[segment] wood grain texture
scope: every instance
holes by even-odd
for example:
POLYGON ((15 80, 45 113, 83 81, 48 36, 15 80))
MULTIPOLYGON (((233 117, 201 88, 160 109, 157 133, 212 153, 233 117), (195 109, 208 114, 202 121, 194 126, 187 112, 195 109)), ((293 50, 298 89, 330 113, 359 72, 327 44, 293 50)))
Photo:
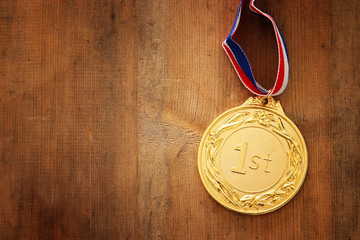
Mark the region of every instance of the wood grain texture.
MULTIPOLYGON (((237 1, 200 0, 168 1, 153 0, 135 1, 98 0, 84 1, 24 1, 2 0, 0 6, 0 239, 360 239, 360 179, 358 175, 360 168, 359 108, 360 74, 360 2, 347 0, 303 1, 256 1, 257 6, 274 17, 286 41, 290 59, 290 76, 288 88, 280 97, 285 112, 298 126, 307 143, 309 158, 308 174, 300 191, 292 201, 278 211, 261 216, 248 216, 229 211, 214 201, 202 185, 197 168, 197 150, 202 135, 209 123, 223 111, 239 105, 251 95, 239 81, 221 45, 230 30, 237 6, 237 1)), ((276 45, 270 24, 245 10, 237 38, 244 48, 252 64, 256 78, 267 87, 271 87, 276 71, 277 54, 274 49, 276 45)))

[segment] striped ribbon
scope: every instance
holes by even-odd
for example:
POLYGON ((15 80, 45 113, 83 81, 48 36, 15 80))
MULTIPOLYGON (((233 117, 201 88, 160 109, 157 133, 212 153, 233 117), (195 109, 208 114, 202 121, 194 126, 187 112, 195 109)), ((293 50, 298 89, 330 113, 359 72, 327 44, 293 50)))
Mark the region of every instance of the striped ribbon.
POLYGON ((255 0, 250 0, 250 4, 249 7, 252 12, 261 16, 265 17, 271 21, 273 26, 276 38, 278 49, 278 56, 279 60, 276 80, 273 88, 267 90, 260 85, 255 79, 252 72, 250 64, 243 50, 232 38, 239 25, 243 0, 241 0, 237 11, 236 18, 230 33, 226 39, 222 44, 223 47, 231 61, 240 79, 245 86, 247 88, 253 93, 257 95, 264 96, 275 96, 281 94, 285 89, 287 85, 289 72, 289 64, 287 51, 285 43, 283 38, 273 18, 268 14, 263 12, 257 8, 254 4, 255 0))

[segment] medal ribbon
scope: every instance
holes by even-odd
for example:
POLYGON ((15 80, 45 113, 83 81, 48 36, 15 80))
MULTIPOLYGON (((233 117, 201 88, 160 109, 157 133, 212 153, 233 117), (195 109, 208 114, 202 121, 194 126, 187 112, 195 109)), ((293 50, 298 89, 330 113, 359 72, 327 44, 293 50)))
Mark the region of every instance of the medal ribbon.
POLYGON ((226 39, 222 44, 223 47, 234 67, 240 79, 245 86, 247 88, 253 93, 257 95, 264 96, 275 96, 280 94, 284 91, 286 87, 288 82, 289 68, 289 64, 287 51, 285 43, 283 38, 273 18, 268 14, 263 12, 257 8, 254 4, 255 0, 250 0, 249 8, 253 12, 270 20, 273 26, 276 38, 278 50, 278 56, 279 60, 276 80, 273 88, 267 90, 257 83, 253 75, 250 64, 243 50, 232 38, 237 29, 239 25, 243 0, 241 0, 239 5, 234 23, 230 33, 226 39))

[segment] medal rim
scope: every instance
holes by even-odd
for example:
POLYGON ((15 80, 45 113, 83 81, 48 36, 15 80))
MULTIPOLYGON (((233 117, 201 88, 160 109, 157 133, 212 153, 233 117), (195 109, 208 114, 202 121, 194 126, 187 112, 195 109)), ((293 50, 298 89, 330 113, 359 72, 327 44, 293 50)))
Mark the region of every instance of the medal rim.
POLYGON ((283 113, 274 109, 263 106, 253 105, 241 105, 227 110, 214 119, 210 124, 205 131, 203 135, 199 146, 198 155, 198 169, 200 176, 202 182, 207 191, 216 202, 220 203, 224 207, 228 209, 239 213, 251 215, 260 215, 272 212, 277 210, 287 204, 298 193, 302 186, 305 180, 308 166, 308 156, 306 144, 303 136, 300 131, 294 123, 283 113), (293 128, 299 137, 300 141, 303 146, 303 154, 304 158, 303 163, 304 164, 302 176, 304 176, 300 180, 297 188, 290 194, 286 200, 282 202, 278 205, 272 208, 263 211, 255 212, 251 212, 243 211, 231 206, 229 206, 217 199, 218 197, 213 192, 214 190, 208 184, 202 171, 201 166, 202 153, 206 139, 209 134, 210 130, 219 122, 219 120, 224 118, 225 116, 237 111, 244 110, 247 109, 259 109, 269 111, 274 113, 278 115, 288 122, 293 128))

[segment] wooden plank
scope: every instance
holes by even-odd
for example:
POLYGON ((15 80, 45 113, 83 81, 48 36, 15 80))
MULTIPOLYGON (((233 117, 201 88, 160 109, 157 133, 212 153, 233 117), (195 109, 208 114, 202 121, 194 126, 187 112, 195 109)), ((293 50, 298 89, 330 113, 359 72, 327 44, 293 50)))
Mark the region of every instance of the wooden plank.
POLYGON ((333 182, 332 191, 335 193, 332 202, 336 209, 333 212, 335 234, 338 238, 349 239, 358 239, 360 236, 359 198, 357 197, 360 189, 360 180, 357 175, 360 168, 359 156, 360 152, 360 140, 359 138, 360 128, 356 121, 359 115, 359 109, 360 99, 357 93, 360 89, 359 79, 360 59, 359 48, 360 50, 360 43, 356 36, 359 36, 360 24, 360 20, 358 15, 360 8, 359 2, 346 1, 341 4, 333 2, 331 6, 331 24, 332 28, 331 35, 331 48, 329 53, 330 63, 329 79, 331 83, 331 114, 332 124, 330 137, 332 150, 333 182))
MULTIPOLYGON (((200 139, 208 124, 220 113, 241 103, 251 95, 240 82, 220 45, 231 28, 238 2, 228 1, 162 1, 158 0, 130 1, 103 0, 97 1, 8 1, 0 3, 0 184, 0 239, 360 239, 359 199, 360 183, 357 173, 360 169, 359 156, 359 90, 360 48, 358 39, 360 2, 354 1, 257 1, 256 5, 274 17, 286 41, 290 58, 290 76, 288 89, 279 97, 286 113, 299 127, 307 143, 309 158, 308 172, 304 185, 294 199, 284 207, 272 213, 260 216, 248 216, 229 211, 213 200, 202 185, 197 168, 197 152, 200 139)), ((271 26, 266 20, 250 14, 245 7, 239 32, 236 37, 249 57, 256 78, 267 87, 271 86, 276 73, 277 54, 271 26)))

